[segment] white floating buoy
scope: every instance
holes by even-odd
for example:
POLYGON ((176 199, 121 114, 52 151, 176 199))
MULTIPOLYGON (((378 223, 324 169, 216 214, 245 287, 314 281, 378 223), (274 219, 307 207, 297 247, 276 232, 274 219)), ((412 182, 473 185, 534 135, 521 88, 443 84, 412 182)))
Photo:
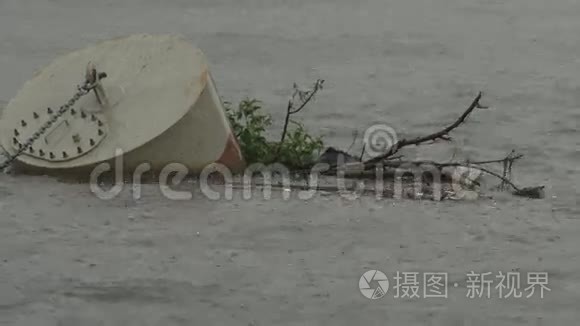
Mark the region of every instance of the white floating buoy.
POLYGON ((25 146, 27 140, 36 135, 37 139, 15 159, 21 167, 42 171, 91 168, 102 162, 111 162, 122 152, 124 169, 133 169, 142 163, 149 163, 156 172, 171 163, 181 163, 193 173, 200 172, 206 165, 216 162, 222 163, 234 170, 242 170, 244 163, 239 147, 230 127, 205 58, 201 51, 178 36, 164 35, 134 35, 129 37, 105 41, 59 58, 35 75, 6 106, 0 125, 0 144, 8 154, 13 155, 25 146), (86 77, 98 82, 87 94, 82 96, 65 112, 60 108, 77 93, 77 87, 85 82, 86 77), (42 129, 54 116, 59 116, 48 128, 42 129))

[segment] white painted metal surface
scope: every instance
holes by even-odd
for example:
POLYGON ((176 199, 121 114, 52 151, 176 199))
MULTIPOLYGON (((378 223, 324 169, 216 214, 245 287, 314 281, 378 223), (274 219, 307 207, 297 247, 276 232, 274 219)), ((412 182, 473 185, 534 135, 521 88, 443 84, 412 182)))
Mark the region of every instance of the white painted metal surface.
POLYGON ((67 101, 83 81, 85 70, 89 61, 108 76, 102 80, 102 90, 107 96, 107 104, 103 105, 94 92, 80 99, 74 109, 67 113, 33 144, 32 149, 17 159, 26 166, 44 169, 64 169, 90 167, 99 163, 112 160, 121 150, 124 156, 126 168, 130 169, 144 162, 150 163, 154 169, 160 169, 168 163, 182 163, 194 172, 200 171, 206 165, 217 161, 234 166, 242 165, 243 161, 209 71, 206 60, 202 52, 178 36, 166 35, 134 35, 130 37, 106 41, 69 54, 59 58, 35 75, 7 105, 0 123, 1 146, 11 154, 50 114, 50 110, 55 110, 67 101))

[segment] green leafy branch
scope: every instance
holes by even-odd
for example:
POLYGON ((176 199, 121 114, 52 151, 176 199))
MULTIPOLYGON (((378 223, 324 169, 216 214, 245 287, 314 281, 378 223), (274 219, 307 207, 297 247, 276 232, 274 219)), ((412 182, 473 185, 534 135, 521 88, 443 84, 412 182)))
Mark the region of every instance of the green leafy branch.
POLYGON ((230 102, 224 102, 228 119, 240 145, 244 157, 249 164, 256 163, 270 164, 275 163, 281 163, 291 170, 308 168, 314 164, 324 145, 321 137, 316 137, 309 134, 301 123, 294 120, 289 117, 304 109, 318 91, 322 89, 323 80, 317 80, 311 90, 300 91, 295 83, 293 93, 287 107, 287 113, 280 141, 271 141, 266 138, 265 134, 272 124, 271 116, 262 112, 262 104, 259 100, 246 98, 239 103, 237 107, 233 108, 230 102))

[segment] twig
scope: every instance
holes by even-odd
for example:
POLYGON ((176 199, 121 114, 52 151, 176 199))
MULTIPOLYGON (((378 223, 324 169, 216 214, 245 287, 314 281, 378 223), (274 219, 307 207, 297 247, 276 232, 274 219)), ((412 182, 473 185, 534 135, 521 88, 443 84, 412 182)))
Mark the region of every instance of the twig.
POLYGON ((506 161, 513 165, 513 162, 523 157, 523 155, 515 153, 513 150, 508 156, 502 159, 493 160, 477 161, 454 162, 442 163, 427 160, 415 161, 401 161, 397 162, 383 161, 380 165, 391 168, 397 168, 402 166, 417 165, 415 166, 426 165, 431 165, 441 169, 445 167, 459 167, 461 166, 470 168, 471 167, 475 168, 498 178, 502 181, 501 185, 509 185, 517 192, 521 192, 521 189, 511 182, 509 178, 505 174, 502 176, 482 166, 486 164, 499 163, 507 164, 506 161))
POLYGON ((346 152, 350 152, 350 151, 355 144, 358 138, 358 130, 354 130, 352 134, 353 138, 351 145, 350 145, 346 151, 346 152))
POLYGON ((281 137, 280 144, 282 144, 285 139, 287 132, 288 127, 290 120, 290 116, 299 112, 311 101, 316 93, 323 88, 324 79, 317 79, 311 91, 300 91, 295 83, 294 86, 294 90, 290 100, 288 102, 287 108, 287 112, 281 137), (299 108, 294 108, 294 101, 298 95, 300 102, 299 108))
MULTIPOLYGON (((504 184, 511 186, 514 190, 512 193, 517 196, 535 199, 544 198, 544 186, 540 186, 520 188, 518 187, 512 182, 507 178, 503 177, 496 173, 480 166, 475 166, 482 171, 501 179, 504 184)), ((510 167, 512 163, 513 165, 513 161, 510 161, 510 167)))
POLYGON ((478 165, 475 166, 475 167, 480 170, 498 178, 504 183, 511 186, 515 191, 520 192, 521 190, 520 188, 515 185, 515 184, 505 177, 502 176, 490 170, 478 165))
POLYGON ((366 144, 367 143, 363 144, 362 150, 360 155, 359 157, 359 161, 363 162, 362 161, 366 150, 366 144))
POLYGON ((471 112, 477 108, 479 109, 483 109, 487 108, 479 104, 480 99, 481 101, 482 94, 480 91, 467 109, 455 122, 444 129, 440 131, 424 136, 417 137, 413 139, 406 139, 404 138, 400 140, 393 146, 392 146, 388 152, 382 155, 372 158, 365 162, 365 164, 373 164, 381 161, 398 152, 401 148, 412 145, 418 145, 430 141, 440 139, 446 140, 450 140, 448 133, 455 129, 464 122, 467 117, 471 114, 471 112))
POLYGON ((509 156, 503 159, 495 160, 481 161, 477 161, 473 162, 467 161, 471 164, 477 164, 481 165, 485 164, 502 163, 506 161, 510 162, 514 162, 519 159, 523 158, 523 154, 519 154, 515 156, 509 156))
POLYGON ((393 168, 399 167, 403 165, 425 165, 430 164, 440 168, 445 167, 463 166, 476 165, 482 165, 496 163, 502 163, 507 159, 512 160, 516 160, 523 157, 523 155, 518 155, 517 157, 511 158, 506 158, 497 160, 477 161, 454 162, 442 163, 428 160, 408 161, 404 161, 390 162, 396 158, 400 158, 401 156, 392 157, 388 158, 388 160, 381 162, 382 166, 393 168))
POLYGON ((398 155, 396 156, 392 156, 386 159, 386 161, 400 160, 400 159, 404 157, 404 155, 398 155))

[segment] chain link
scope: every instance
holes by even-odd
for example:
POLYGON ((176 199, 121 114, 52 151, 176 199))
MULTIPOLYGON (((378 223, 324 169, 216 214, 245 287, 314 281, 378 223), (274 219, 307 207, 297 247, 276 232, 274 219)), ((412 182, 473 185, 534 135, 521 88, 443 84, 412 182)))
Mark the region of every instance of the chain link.
POLYGON ((52 115, 50 119, 31 136, 27 141, 22 144, 19 149, 15 154, 11 155, 6 152, 5 154, 6 160, 0 164, 0 171, 2 171, 13 163, 13 161, 17 158, 23 153, 41 136, 62 116, 72 107, 76 104, 77 101, 96 87, 97 82, 92 82, 88 80, 82 85, 77 87, 77 91, 69 101, 68 101, 62 106, 59 109, 56 113, 52 115))

